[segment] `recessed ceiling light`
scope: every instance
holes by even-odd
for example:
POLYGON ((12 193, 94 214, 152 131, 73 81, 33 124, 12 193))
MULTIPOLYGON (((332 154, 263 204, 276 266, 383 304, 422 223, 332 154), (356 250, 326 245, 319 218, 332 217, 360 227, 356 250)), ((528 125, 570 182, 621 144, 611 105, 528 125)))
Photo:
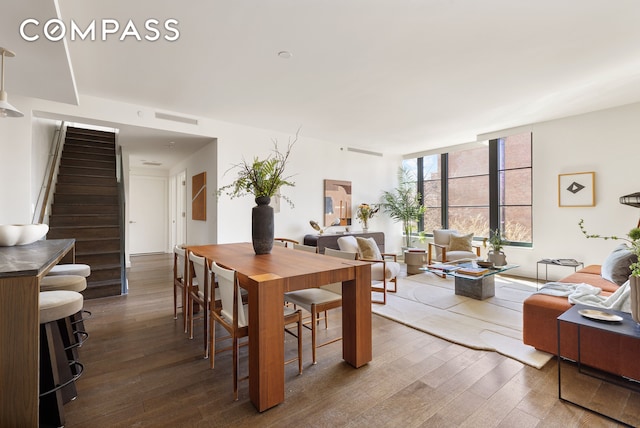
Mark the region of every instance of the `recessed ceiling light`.
POLYGON ((281 51, 277 53, 280 58, 287 59, 291 58, 293 56, 291 52, 287 51, 281 51))

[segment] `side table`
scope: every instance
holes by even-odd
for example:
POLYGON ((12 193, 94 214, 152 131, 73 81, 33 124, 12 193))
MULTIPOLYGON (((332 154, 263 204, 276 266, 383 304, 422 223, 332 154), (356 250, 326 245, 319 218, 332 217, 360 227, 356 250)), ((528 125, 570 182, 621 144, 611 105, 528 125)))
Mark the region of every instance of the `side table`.
POLYGON ((427 264, 427 254, 426 250, 404 250, 404 261, 407 266, 407 274, 410 275, 419 274, 425 272, 421 268, 427 264))
MULTIPOLYGON (((608 386, 599 387, 605 389, 610 397, 615 401, 616 394, 614 387, 623 388, 630 395, 625 401, 632 407, 640 398, 640 384, 638 380, 615 375, 585 366, 582 362, 581 347, 581 330, 586 329, 595 329, 604 334, 619 335, 629 337, 635 340, 640 340, 640 326, 631 317, 629 313, 606 309, 601 311, 620 317, 621 321, 617 322, 611 322, 595 320, 583 316, 578 312, 585 309, 596 310, 600 309, 584 305, 576 304, 557 318, 558 355, 560 355, 561 333, 561 323, 568 323, 576 326, 577 330, 577 373, 592 379, 594 378, 603 382, 608 386)), ((622 408, 616 408, 620 415, 615 415, 604 413, 605 410, 610 410, 617 406, 609 406, 593 396, 598 388, 596 383, 581 380, 575 388, 580 391, 577 396, 588 397, 590 401, 586 403, 581 404, 563 395, 562 390, 562 368, 565 358, 558 356, 558 395, 559 399, 595 413, 617 422, 630 426, 640 426, 640 417, 637 412, 622 408), (584 388, 591 385, 594 391, 585 391, 584 388)))
POLYGON ((577 261, 574 259, 543 259, 536 262, 536 288, 538 284, 540 279, 539 274, 539 269, 540 265, 545 265, 545 278, 544 276, 545 283, 548 282, 548 268, 550 265, 554 266, 569 267, 573 267, 575 272, 579 266, 584 268, 584 263, 577 261))

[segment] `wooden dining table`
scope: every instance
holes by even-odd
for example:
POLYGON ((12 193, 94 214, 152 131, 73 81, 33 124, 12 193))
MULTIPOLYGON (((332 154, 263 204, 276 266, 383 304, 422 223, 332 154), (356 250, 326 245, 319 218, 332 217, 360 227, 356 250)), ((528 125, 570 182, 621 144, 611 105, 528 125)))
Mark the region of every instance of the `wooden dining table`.
POLYGON ((262 412, 284 401, 284 323, 282 309, 285 292, 342 282, 342 331, 343 359, 354 368, 358 368, 372 361, 371 279, 370 264, 362 261, 348 260, 274 246, 270 254, 256 255, 250 242, 193 246, 187 246, 187 251, 235 270, 239 279, 240 286, 248 291, 249 319, 249 398, 258 411, 262 412))

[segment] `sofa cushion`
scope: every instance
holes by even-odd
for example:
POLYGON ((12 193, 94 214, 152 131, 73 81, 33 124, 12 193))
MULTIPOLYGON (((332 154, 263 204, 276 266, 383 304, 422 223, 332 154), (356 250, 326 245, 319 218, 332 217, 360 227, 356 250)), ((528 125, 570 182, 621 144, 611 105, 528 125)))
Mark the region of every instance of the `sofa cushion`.
POLYGON ((382 257, 376 242, 373 238, 356 237, 358 248, 358 254, 361 259, 378 260, 382 260, 382 257))
POLYGON ((626 244, 621 244, 613 250, 611 254, 604 261, 601 268, 601 276, 605 279, 620 285, 627 281, 631 273, 630 265, 638 260, 633 251, 626 244))
POLYGON ((580 270, 580 271, 573 273, 561 279, 560 282, 580 284, 578 283, 585 283, 602 289, 603 292, 612 293, 616 291, 619 287, 618 285, 612 282, 605 279, 599 274, 588 273, 584 270, 580 270))
POLYGON ((472 247, 472 243, 473 235, 472 233, 465 235, 460 235, 456 233, 452 233, 450 237, 450 241, 448 251, 473 251, 472 247))
POLYGON ((578 270, 577 272, 581 273, 585 273, 592 274, 600 276, 601 274, 601 265, 588 265, 582 269, 578 270))
POLYGON ((372 281, 383 281, 385 277, 389 279, 395 278, 400 272, 400 264, 396 262, 388 261, 384 263, 380 262, 371 264, 371 277, 372 281))

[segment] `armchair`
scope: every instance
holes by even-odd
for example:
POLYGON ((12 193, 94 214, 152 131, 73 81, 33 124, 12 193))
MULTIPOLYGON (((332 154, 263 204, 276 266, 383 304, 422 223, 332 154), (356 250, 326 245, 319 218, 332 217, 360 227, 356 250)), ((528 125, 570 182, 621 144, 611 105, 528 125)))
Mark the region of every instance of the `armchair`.
POLYGON ((472 240, 473 234, 463 235, 459 235, 456 229, 441 229, 433 231, 434 238, 434 242, 430 242, 428 248, 428 265, 435 261, 444 263, 464 259, 475 259, 480 257, 480 247, 472 245, 472 240))
POLYGON ((395 254, 384 253, 380 253, 378 246, 372 238, 366 238, 356 237, 348 235, 341 237, 337 240, 338 245, 341 251, 352 253, 357 253, 359 260, 371 262, 371 274, 372 284, 371 288, 372 292, 378 292, 382 293, 382 300, 372 300, 372 303, 377 303, 386 304, 386 292, 396 293, 397 289, 397 276, 400 272, 400 265, 395 254), (393 288, 388 288, 388 283, 393 284, 393 288))

